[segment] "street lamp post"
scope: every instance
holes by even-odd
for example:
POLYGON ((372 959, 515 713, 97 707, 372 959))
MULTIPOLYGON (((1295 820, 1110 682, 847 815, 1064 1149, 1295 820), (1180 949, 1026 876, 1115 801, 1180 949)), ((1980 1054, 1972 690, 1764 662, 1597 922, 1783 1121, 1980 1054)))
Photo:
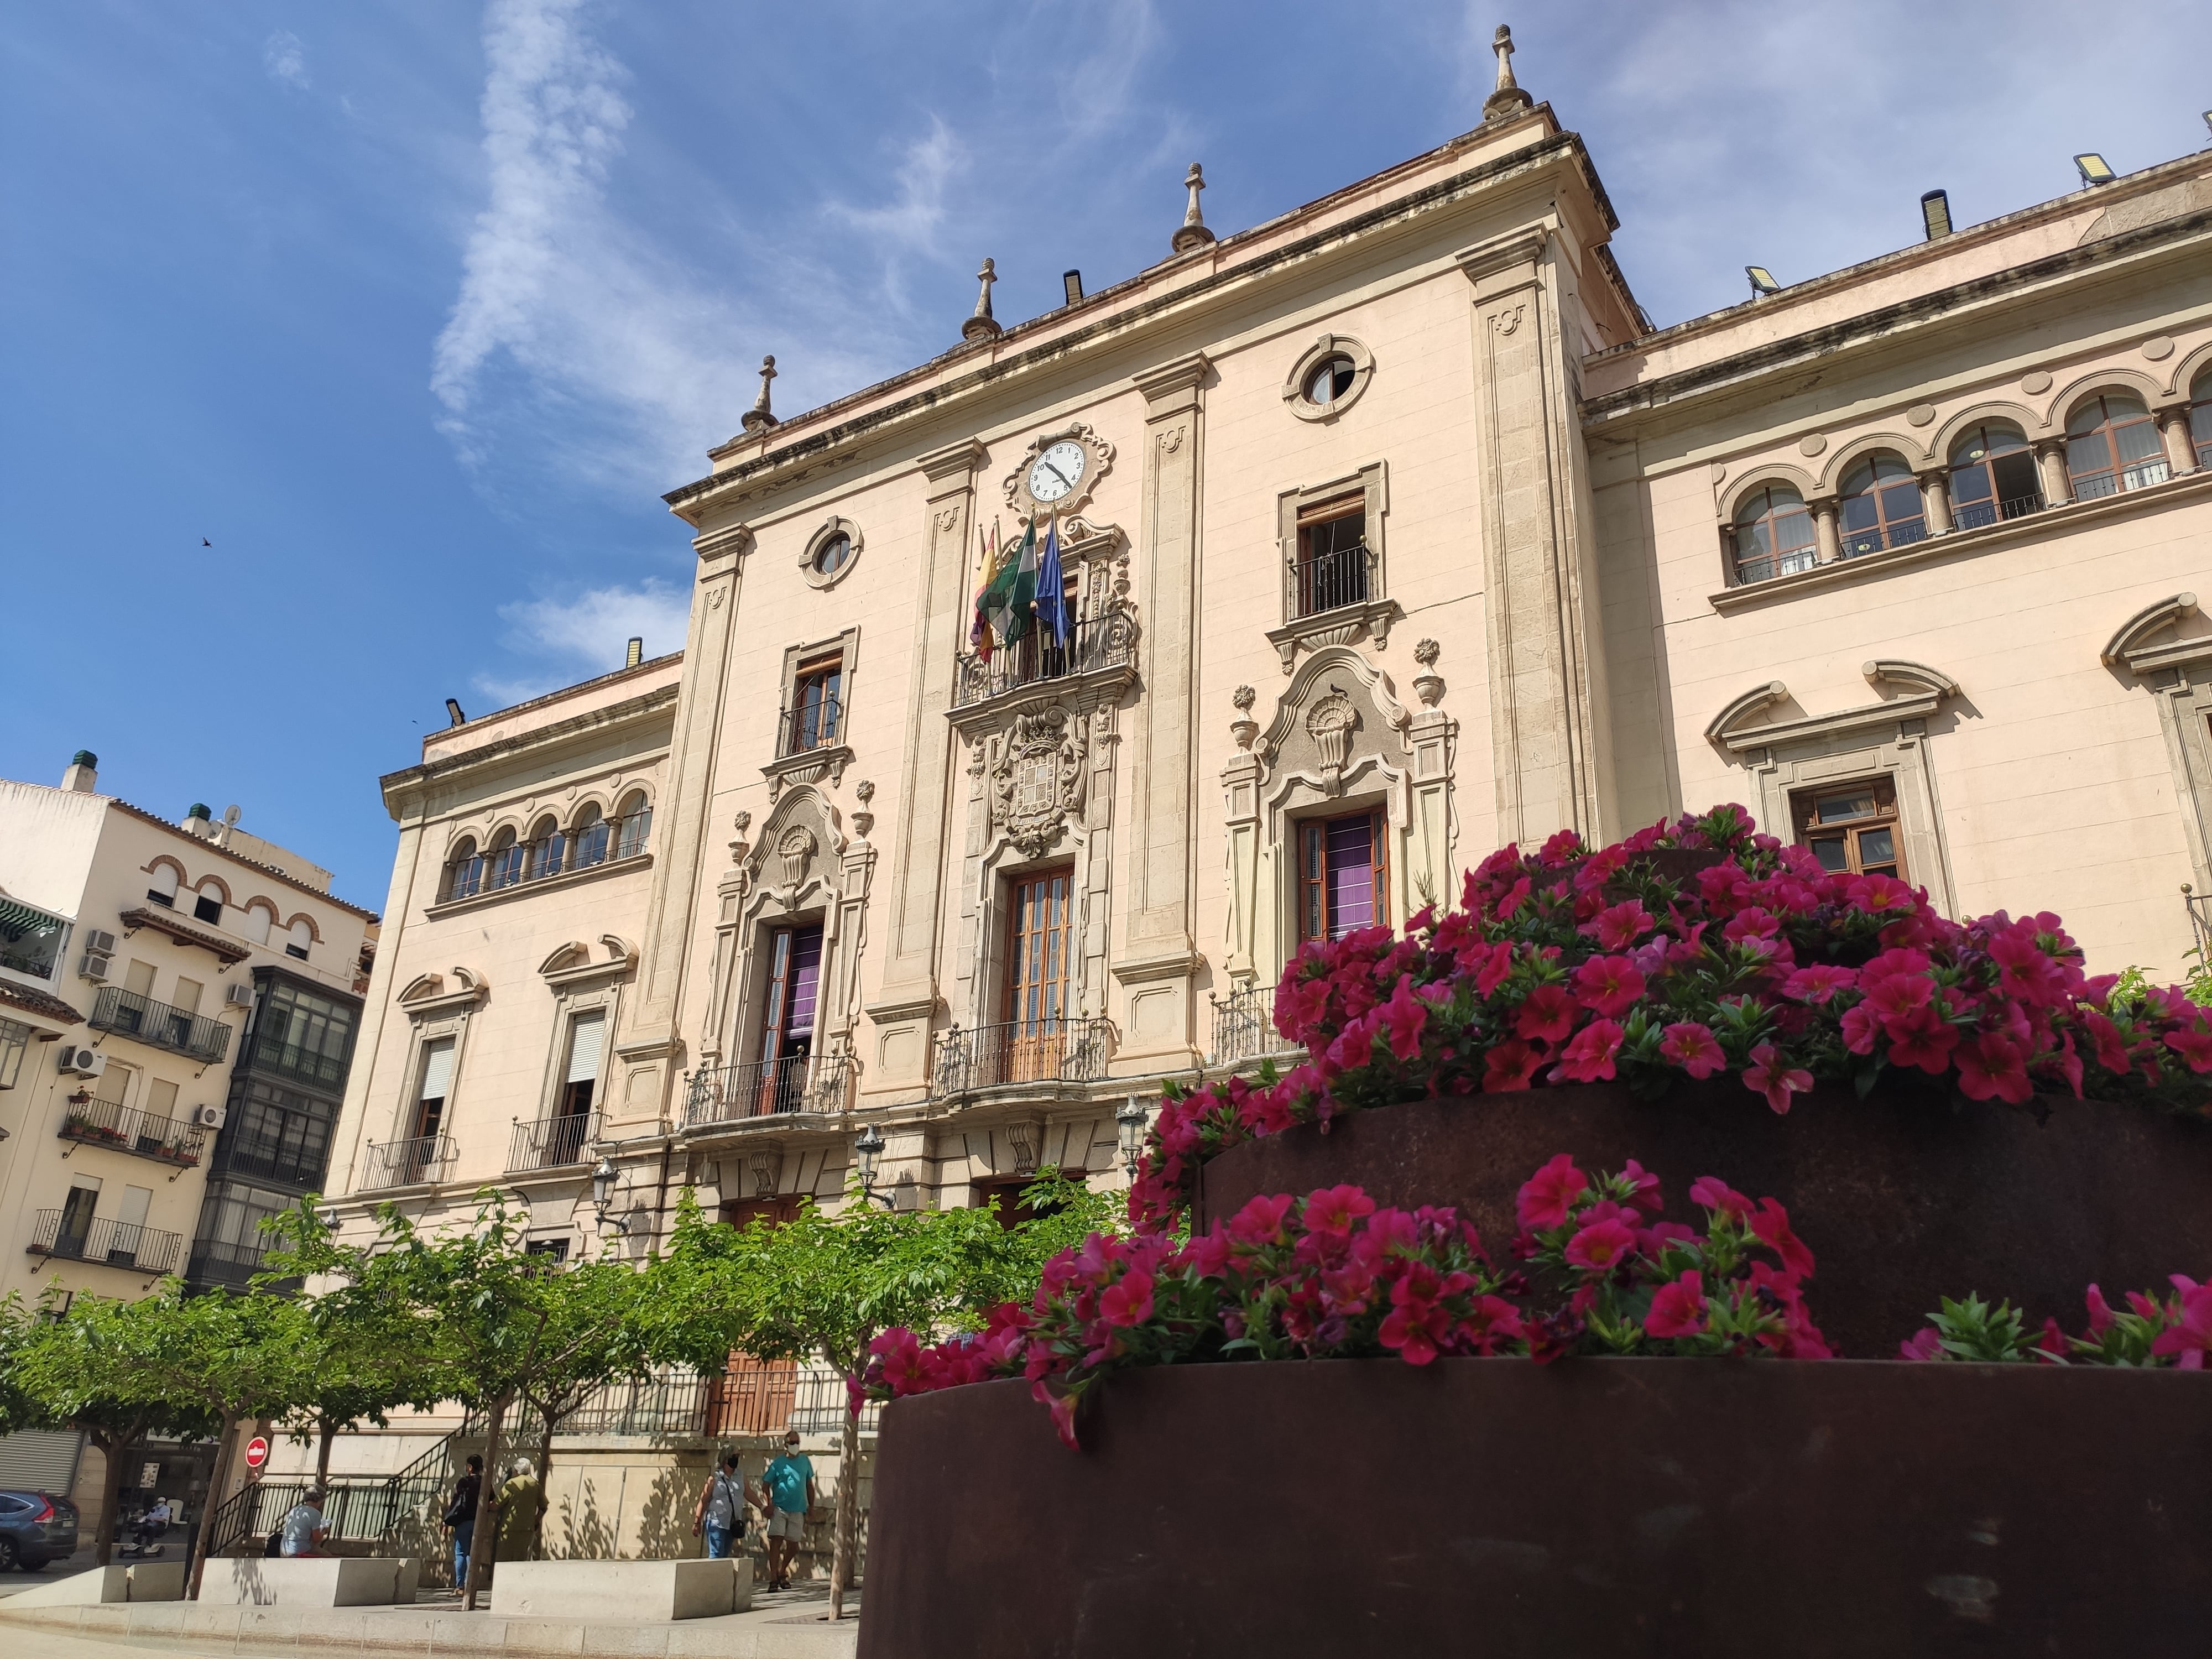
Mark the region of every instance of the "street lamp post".
POLYGON ((865 1127, 854 1143, 855 1164, 865 1200, 881 1204, 887 1211, 896 1210, 896 1198, 874 1192, 874 1187, 881 1158, 887 1144, 878 1127, 871 1122, 865 1127))
POLYGON ((618 1216, 610 1220, 608 1212, 612 1203, 619 1174, 609 1157, 603 1155, 593 1170, 591 1179, 593 1206, 597 1225, 603 1231, 610 1226, 619 1235, 626 1235, 628 1231, 627 1220, 618 1216))
POLYGON ((1126 1174, 1133 1182, 1142 1156, 1144 1138, 1148 1121, 1148 1114, 1141 1099, 1131 1094, 1115 1116, 1121 1158, 1126 1174))

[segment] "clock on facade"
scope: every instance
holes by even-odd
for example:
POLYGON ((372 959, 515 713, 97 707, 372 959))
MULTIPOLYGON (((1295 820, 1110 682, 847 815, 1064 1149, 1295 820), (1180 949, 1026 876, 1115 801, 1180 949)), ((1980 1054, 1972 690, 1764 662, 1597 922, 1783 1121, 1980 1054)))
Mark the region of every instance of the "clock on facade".
POLYGON ((1004 483, 1006 500, 1018 514, 1059 513, 1065 519, 1081 507, 1089 498, 1114 458, 1114 447, 1097 435, 1087 423, 1075 422, 1034 438, 1004 483))

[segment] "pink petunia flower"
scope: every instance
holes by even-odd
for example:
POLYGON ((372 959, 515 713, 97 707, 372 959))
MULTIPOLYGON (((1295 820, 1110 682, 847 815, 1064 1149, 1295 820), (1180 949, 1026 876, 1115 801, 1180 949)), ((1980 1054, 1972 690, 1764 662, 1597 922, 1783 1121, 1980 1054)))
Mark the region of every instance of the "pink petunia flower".
POLYGON ((1620 955, 1593 957, 1578 966, 1573 977, 1576 1000, 1607 1019, 1615 1018, 1628 1010, 1645 989, 1644 978, 1628 958, 1620 955))
POLYGON ((1564 1225, 1570 1217, 1574 1200, 1588 1188, 1588 1178, 1573 1164, 1571 1154, 1560 1153, 1550 1160, 1520 1188, 1516 1195, 1516 1218, 1521 1227, 1530 1231, 1547 1231, 1564 1225))
POLYGON ((1656 1214, 1664 1208, 1660 1179, 1656 1174, 1644 1170, 1636 1159, 1631 1158, 1625 1163, 1620 1176, 1630 1184, 1632 1204, 1656 1214))
POLYGON ((1482 1088, 1486 1092, 1522 1091, 1531 1087, 1536 1070, 1546 1057, 1545 1049, 1514 1037, 1497 1044, 1486 1052, 1482 1088))
POLYGON ((1902 1360, 1928 1362, 1939 1360, 1943 1355, 1939 1330, 1933 1326, 1923 1328, 1912 1337, 1900 1344, 1899 1357, 1902 1360))
POLYGON ((1347 1238, 1355 1222, 1375 1212, 1376 1201, 1356 1184, 1344 1184, 1315 1190, 1307 1198, 1302 1219, 1308 1232, 1347 1238))
POLYGON ((1420 1050, 1420 1036, 1429 1018, 1429 1004, 1414 993, 1411 975, 1401 975, 1390 1000, 1379 1010, 1379 1018, 1388 1032, 1392 1052, 1401 1061, 1418 1059, 1420 1050))
POLYGON ((1748 1218, 1752 1233, 1779 1255, 1785 1272, 1796 1279, 1811 1278, 1814 1272, 1814 1255, 1791 1231, 1786 1210, 1778 1201, 1770 1196, 1761 1200, 1758 1212, 1748 1218))
POLYGON ((1553 1081, 1589 1082, 1611 1079, 1616 1076, 1615 1059, 1625 1035, 1622 1026, 1609 1018, 1598 1018, 1576 1034, 1562 1054, 1560 1061, 1550 1074, 1553 1081))
POLYGON ((1755 1207, 1748 1198, 1729 1188, 1718 1177, 1703 1176, 1693 1182, 1689 1190, 1690 1201, 1710 1212, 1747 1219, 1755 1207))
POLYGON ((1103 1292, 1099 1299, 1100 1316, 1109 1325, 1120 1328, 1140 1324, 1153 1316, 1154 1276, 1141 1267, 1133 1267, 1103 1292))
POLYGON ((1707 1313, 1700 1273, 1692 1270, 1678 1279, 1662 1285, 1655 1295, 1644 1322, 1645 1334, 1655 1339, 1670 1339, 1696 1335, 1705 1328, 1707 1313))
POLYGON ((2150 1352, 2154 1355, 2177 1354, 2177 1364, 2180 1369, 2203 1370, 2207 1348, 2212 1348, 2212 1285, 2196 1286, 2182 1293, 2180 1320, 2154 1339, 2150 1352))
POLYGON ((1568 1243, 1565 1254, 1567 1263, 1587 1272, 1608 1273, 1636 1249, 1635 1233, 1620 1221, 1608 1218, 1582 1227, 1568 1243))
POLYGON ((1771 1108, 1778 1115, 1789 1112, 1792 1093, 1809 1091, 1814 1085, 1809 1070, 1788 1068, 1778 1050, 1772 1044, 1760 1044, 1752 1051, 1753 1065, 1741 1074, 1746 1088, 1764 1094, 1771 1108))
POLYGON ((2115 1315, 2103 1297, 2098 1285, 2093 1283, 2087 1288, 2085 1298, 2089 1322, 2089 1331, 2092 1335, 2100 1335, 2112 1328, 2115 1319, 2115 1315))
POLYGON ((1285 1218, 1296 1200, 1291 1194, 1255 1195, 1228 1223, 1231 1237, 1246 1243, 1267 1244, 1275 1243, 1282 1233, 1285 1218))
POLYGON ((1515 1015, 1515 1035, 1525 1040, 1540 1040, 1548 1043, 1562 1042, 1572 1030, 1578 1012, 1574 1000, 1563 987, 1552 984, 1536 986, 1522 1001, 1515 1015))
POLYGON ((1838 994, 1854 988, 1858 977, 1853 969, 1832 964, 1816 964, 1797 969, 1785 979, 1780 992, 1786 999, 1823 1006, 1838 994))
POLYGON ((2192 1072, 2201 1073, 2212 1070, 2212 1032, 2198 1027, 2168 1032, 2163 1038, 2165 1046, 2180 1054, 2192 1072))
POLYGON ((2005 1036, 1986 1031, 1959 1047, 1956 1053, 1960 1091, 1972 1099, 1984 1100, 1994 1097, 2012 1103, 2024 1103, 2033 1097, 2033 1087, 2020 1047, 2005 1036))
POLYGON ((1678 1022, 1666 1025, 1659 1050, 1662 1056, 1697 1079, 1707 1079, 1726 1066, 1726 1055, 1708 1026, 1698 1022, 1678 1022))
POLYGON ((1577 931, 1595 938, 1601 949, 1611 953, 1626 950, 1656 925, 1656 920, 1645 912, 1640 902, 1632 899, 1601 910, 1577 931))

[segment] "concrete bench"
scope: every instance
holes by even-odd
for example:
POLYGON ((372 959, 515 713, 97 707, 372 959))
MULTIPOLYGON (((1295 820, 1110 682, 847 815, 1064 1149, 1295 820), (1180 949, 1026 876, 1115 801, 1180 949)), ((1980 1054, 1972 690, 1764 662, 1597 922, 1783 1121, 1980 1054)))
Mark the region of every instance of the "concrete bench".
POLYGON ((19 1607, 181 1601, 184 1595, 186 1568, 183 1561, 112 1565, 43 1583, 9 1597, 7 1603, 19 1607))
POLYGON ((495 1615, 577 1620, 672 1620, 720 1615, 750 1610, 752 1581, 751 1562, 741 1559, 621 1561, 565 1560, 497 1563, 490 1611, 495 1615))
POLYGON ((411 1604, 415 1601, 421 1563, 414 1558, 279 1558, 258 1557, 210 1561, 203 1583, 201 1601, 205 1603, 301 1608, 411 1604))

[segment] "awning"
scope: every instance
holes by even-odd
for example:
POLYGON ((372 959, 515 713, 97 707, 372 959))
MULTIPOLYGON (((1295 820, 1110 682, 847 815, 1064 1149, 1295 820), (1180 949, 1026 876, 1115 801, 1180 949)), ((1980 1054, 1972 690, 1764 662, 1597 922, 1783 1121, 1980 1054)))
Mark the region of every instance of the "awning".
POLYGON ((10 898, 0 897, 0 938, 9 943, 16 943, 31 935, 61 930, 68 925, 64 919, 10 898))

